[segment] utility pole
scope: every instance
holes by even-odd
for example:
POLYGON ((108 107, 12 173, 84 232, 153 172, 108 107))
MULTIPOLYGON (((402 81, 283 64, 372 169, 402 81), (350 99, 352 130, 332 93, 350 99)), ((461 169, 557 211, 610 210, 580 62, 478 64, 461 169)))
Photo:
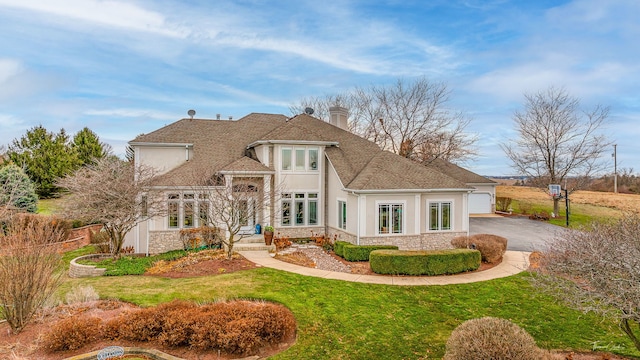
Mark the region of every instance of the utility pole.
POLYGON ((617 187, 617 144, 615 144, 613 145, 614 149, 614 151, 612 155, 612 156, 614 159, 614 193, 616 193, 618 192, 617 187))

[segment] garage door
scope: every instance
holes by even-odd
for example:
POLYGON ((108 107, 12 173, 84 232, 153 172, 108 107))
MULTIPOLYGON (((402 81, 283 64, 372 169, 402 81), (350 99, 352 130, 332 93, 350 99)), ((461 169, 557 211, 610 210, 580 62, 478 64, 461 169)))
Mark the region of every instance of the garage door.
POLYGON ((483 214, 492 212, 491 199, 491 195, 484 193, 473 193, 469 195, 469 214, 483 214))

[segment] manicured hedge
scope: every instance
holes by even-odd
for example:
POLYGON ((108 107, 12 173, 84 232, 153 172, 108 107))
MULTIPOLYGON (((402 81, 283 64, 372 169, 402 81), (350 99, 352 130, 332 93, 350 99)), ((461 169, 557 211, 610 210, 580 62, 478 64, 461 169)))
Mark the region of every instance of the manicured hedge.
POLYGON ((354 245, 350 244, 343 247, 343 258, 348 261, 369 261, 369 256, 372 251, 379 250, 397 250, 399 247, 392 245, 354 245))
POLYGON ((376 273, 382 274, 405 275, 432 275, 455 274, 467 271, 475 270, 480 267, 481 259, 480 251, 468 249, 449 249, 445 250, 425 251, 375 250, 370 255, 370 268, 376 273))
POLYGON ((334 250, 335 254, 341 257, 344 257, 344 251, 343 253, 344 246, 348 245, 352 245, 351 243, 344 241, 336 241, 334 244, 334 250))

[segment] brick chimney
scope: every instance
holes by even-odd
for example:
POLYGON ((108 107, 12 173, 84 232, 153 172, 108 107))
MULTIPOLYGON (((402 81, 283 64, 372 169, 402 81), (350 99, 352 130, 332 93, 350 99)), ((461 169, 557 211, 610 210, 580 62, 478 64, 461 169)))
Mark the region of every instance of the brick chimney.
POLYGON ((329 122, 333 125, 345 130, 348 130, 348 122, 349 110, 346 108, 338 106, 334 106, 329 108, 329 113, 330 117, 329 122))

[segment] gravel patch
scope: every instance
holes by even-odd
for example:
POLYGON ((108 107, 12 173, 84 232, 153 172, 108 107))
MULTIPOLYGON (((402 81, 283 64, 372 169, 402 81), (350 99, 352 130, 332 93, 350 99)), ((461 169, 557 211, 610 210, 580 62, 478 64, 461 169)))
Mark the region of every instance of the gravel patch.
POLYGON ((351 273, 351 269, 350 266, 344 264, 325 252, 323 249, 315 245, 309 244, 305 245, 301 244, 293 244, 288 248, 279 252, 279 254, 289 254, 298 251, 304 253, 308 257, 315 262, 317 269, 331 271, 351 273))

